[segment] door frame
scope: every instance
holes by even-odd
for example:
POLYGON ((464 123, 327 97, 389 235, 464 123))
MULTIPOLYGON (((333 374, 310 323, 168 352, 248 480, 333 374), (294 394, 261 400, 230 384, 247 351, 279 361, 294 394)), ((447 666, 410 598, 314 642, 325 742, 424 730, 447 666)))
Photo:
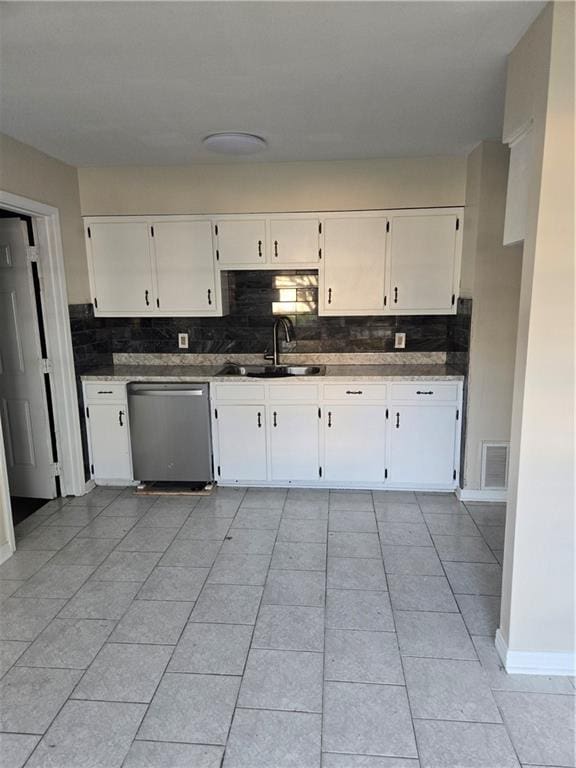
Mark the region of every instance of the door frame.
MULTIPOLYGON (((84 473, 78 401, 71 334, 59 212, 57 208, 31 199, 0 190, 0 207, 12 212, 32 217, 38 246, 42 286, 45 332, 50 353, 53 411, 60 468, 61 495, 83 495, 87 489, 84 473)), ((13 526, 10 503, 4 513, 8 532, 13 531, 13 526)), ((0 447, 0 464, 5 461, 3 441, 0 447)), ((9 494, 2 490, 2 479, 0 475, 0 494, 9 499, 9 494)), ((8 534, 14 551, 14 538, 8 534)))

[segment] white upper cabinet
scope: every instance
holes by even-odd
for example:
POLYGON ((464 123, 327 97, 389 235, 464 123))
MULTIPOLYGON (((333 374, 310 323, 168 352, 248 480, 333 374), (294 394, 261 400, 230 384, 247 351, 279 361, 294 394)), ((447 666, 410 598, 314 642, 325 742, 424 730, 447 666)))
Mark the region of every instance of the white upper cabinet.
POLYGON ((317 263, 319 259, 319 220, 315 218, 271 218, 270 223, 270 262, 277 264, 317 263))
POLYGON ((187 221, 152 221, 151 226, 152 239, 157 278, 157 308, 167 312, 197 311, 207 315, 218 313, 218 301, 212 239, 212 223, 208 220, 189 220, 187 221))
POLYGON ((123 220, 116 221, 89 222, 86 229, 91 278, 94 304, 97 314, 148 314, 156 307, 154 292, 152 261, 147 220, 123 220))
POLYGON ((359 315, 384 312, 386 225, 387 221, 386 217, 377 216, 349 217, 327 218, 323 221, 324 233, 323 271, 321 277, 320 314, 347 315, 359 315))
POLYGON ((387 249, 387 306, 390 314, 446 314, 454 311, 458 290, 461 242, 460 214, 452 213, 438 213, 391 215, 387 249))
POLYGON ((265 264, 266 260, 266 218, 251 217, 232 219, 218 219, 215 225, 217 233, 217 259, 221 267, 228 267, 232 268, 236 265, 251 265, 255 266, 265 264))

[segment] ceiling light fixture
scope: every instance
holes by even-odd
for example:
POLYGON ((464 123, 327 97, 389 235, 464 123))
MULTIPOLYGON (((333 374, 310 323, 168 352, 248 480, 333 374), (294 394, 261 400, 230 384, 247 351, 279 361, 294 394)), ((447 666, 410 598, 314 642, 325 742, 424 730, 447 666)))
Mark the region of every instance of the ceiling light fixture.
POLYGON ((241 155, 253 154, 263 150, 267 147, 267 142, 262 138, 256 135, 242 132, 221 132, 206 136, 203 140, 204 146, 211 151, 224 154, 241 155))

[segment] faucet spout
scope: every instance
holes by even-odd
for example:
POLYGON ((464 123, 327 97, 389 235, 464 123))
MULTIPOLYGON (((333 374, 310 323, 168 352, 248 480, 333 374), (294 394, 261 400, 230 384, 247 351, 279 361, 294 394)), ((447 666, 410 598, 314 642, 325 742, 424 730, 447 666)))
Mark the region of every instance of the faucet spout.
POLYGON ((284 334, 284 338, 287 343, 294 339, 294 328, 289 318, 284 316, 280 316, 275 319, 273 330, 273 353, 272 358, 274 366, 278 366, 280 353, 279 351, 278 334, 279 330, 282 329, 284 334))

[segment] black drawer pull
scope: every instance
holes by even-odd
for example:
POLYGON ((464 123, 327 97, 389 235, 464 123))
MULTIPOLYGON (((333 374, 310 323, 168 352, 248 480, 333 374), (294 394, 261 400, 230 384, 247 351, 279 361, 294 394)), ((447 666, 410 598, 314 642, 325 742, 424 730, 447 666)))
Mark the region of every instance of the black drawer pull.
POLYGON ((432 395, 435 393, 432 391, 421 391, 419 390, 415 393, 418 395, 432 395))
POLYGON ((353 390, 346 390, 346 394, 349 395, 362 395, 364 391, 360 390, 352 391, 353 390))
POLYGON ((113 391, 109 390, 101 390, 96 393, 98 394, 113 394, 113 391))

